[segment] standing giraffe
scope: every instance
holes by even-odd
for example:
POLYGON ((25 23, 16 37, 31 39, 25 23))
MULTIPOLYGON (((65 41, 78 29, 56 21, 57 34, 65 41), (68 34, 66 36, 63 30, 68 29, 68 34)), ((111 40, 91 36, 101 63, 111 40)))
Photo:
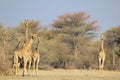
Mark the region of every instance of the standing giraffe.
POLYGON ((100 35, 101 42, 101 46, 99 54, 99 58, 98 56, 99 60, 99 70, 102 71, 103 71, 105 59, 106 55, 104 49, 104 39, 105 37, 103 33, 100 35))
MULTIPOLYGON (((18 73, 20 64, 18 62, 18 57, 14 58, 15 59, 17 60, 14 60, 13 69, 13 73, 16 74, 18 73)), ((15 51, 17 51, 20 45, 21 39, 21 37, 17 37, 18 41, 18 44, 16 48, 15 47, 15 51)), ((15 57, 15 56, 14 55, 14 57, 15 57)))
POLYGON ((32 35, 31 39, 30 40, 26 42, 22 48, 15 51, 14 56, 14 64, 18 65, 19 63, 18 62, 18 58, 23 58, 24 64, 23 77, 26 73, 27 62, 29 61, 29 67, 31 64, 31 54, 33 53, 30 53, 31 46, 34 38, 35 38, 36 35, 32 35))
POLYGON ((34 52, 33 50, 33 57, 32 55, 33 61, 33 70, 37 71, 36 72, 36 76, 38 73, 38 66, 40 59, 39 48, 40 38, 38 36, 38 41, 37 46, 35 50, 34 52))

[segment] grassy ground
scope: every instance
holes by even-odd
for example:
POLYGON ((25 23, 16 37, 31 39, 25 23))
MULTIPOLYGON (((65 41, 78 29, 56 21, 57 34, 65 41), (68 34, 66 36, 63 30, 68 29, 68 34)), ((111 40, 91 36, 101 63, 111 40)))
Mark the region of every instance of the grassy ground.
POLYGON ((21 72, 20 71, 18 75, 14 76, 0 76, 0 80, 120 80, 120 72, 116 72, 115 70, 115 72, 111 71, 104 71, 104 77, 102 76, 101 78, 99 71, 97 70, 68 70, 59 69, 55 70, 39 70, 38 76, 35 76, 35 72, 33 71, 31 71, 31 76, 26 76, 22 77, 22 75, 21 77, 22 71, 21 72))

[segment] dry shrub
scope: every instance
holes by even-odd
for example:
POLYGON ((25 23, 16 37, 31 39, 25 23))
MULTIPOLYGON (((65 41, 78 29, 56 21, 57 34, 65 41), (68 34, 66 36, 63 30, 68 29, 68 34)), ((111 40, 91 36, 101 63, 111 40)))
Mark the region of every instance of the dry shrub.
POLYGON ((3 76, 7 76, 12 75, 12 70, 11 69, 10 62, 6 60, 0 60, 0 75, 3 76))

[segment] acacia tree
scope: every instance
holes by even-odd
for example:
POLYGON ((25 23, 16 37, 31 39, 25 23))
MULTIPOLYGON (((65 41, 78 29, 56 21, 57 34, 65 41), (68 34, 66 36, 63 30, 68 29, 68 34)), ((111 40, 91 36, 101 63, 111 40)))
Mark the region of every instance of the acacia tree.
POLYGON ((106 41, 107 45, 106 43, 107 49, 107 50, 109 54, 108 56, 110 56, 108 58, 112 65, 111 66, 111 67, 113 70, 116 69, 117 65, 119 69, 120 67, 118 62, 120 61, 117 62, 118 59, 119 61, 120 53, 120 26, 115 26, 117 27, 111 28, 110 29, 106 31, 106 41), (112 56, 112 57, 111 58, 111 56, 112 56))
POLYGON ((66 43, 69 44, 70 44, 71 48, 72 49, 73 49, 74 58, 77 58, 78 54, 78 48, 81 47, 83 45, 81 44, 82 45, 80 46, 80 43, 82 43, 84 42, 82 41, 90 40, 90 38, 94 36, 95 29, 96 31, 98 27, 98 26, 95 25, 97 21, 90 21, 89 18, 90 20, 90 15, 89 15, 85 12, 77 12, 73 13, 69 13, 58 16, 58 17, 55 21, 54 19, 53 26, 55 29, 56 33, 60 34, 61 32, 63 35, 63 36, 61 40, 66 43))

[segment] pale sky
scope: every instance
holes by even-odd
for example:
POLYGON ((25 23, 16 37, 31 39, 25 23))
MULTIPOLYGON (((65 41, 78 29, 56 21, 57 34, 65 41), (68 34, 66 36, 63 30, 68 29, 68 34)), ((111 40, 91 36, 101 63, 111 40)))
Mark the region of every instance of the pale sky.
POLYGON ((56 20, 57 16, 58 16, 65 13, 76 12, 84 11, 91 15, 91 20, 96 20, 98 21, 97 25, 100 26, 100 32, 103 32, 111 27, 120 25, 120 0, 0 0, 0 24, 2 24, 8 26, 16 26, 20 24, 23 20, 27 18, 28 19, 32 20, 32 19, 40 21, 42 25, 48 25, 52 23, 55 18, 56 20))

